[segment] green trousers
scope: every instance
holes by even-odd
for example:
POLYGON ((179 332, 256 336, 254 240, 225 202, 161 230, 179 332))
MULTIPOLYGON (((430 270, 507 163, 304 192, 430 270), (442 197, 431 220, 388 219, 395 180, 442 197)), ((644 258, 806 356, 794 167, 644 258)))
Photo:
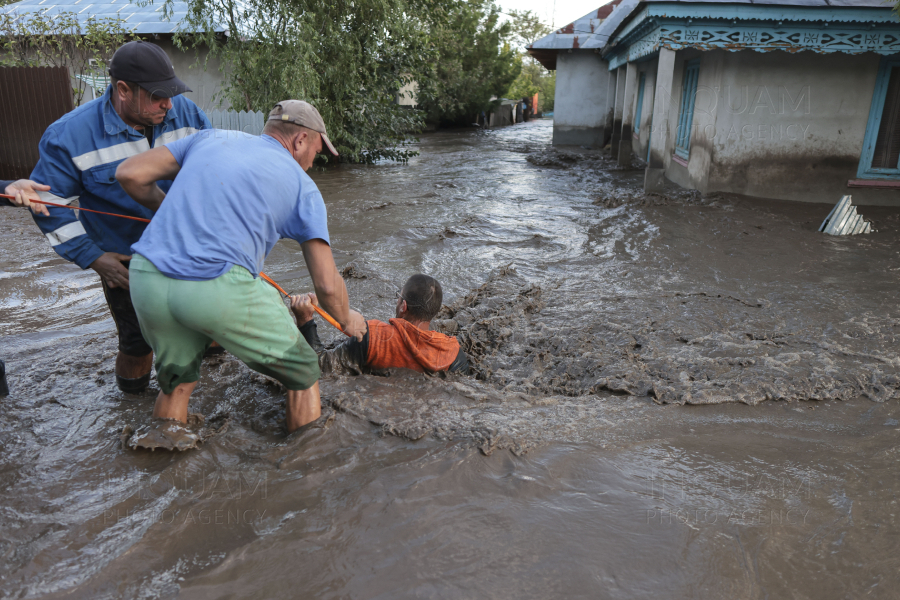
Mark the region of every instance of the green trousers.
POLYGON ((228 272, 213 280, 199 281, 178 280, 163 275, 143 256, 135 253, 129 267, 131 297, 143 335, 154 351, 158 383, 163 393, 170 394, 178 384, 199 381, 201 363, 204 352, 214 340, 252 369, 278 380, 290 390, 304 390, 313 386, 320 376, 317 356, 301 335, 277 291, 261 279, 255 278, 245 268, 235 265, 228 272))

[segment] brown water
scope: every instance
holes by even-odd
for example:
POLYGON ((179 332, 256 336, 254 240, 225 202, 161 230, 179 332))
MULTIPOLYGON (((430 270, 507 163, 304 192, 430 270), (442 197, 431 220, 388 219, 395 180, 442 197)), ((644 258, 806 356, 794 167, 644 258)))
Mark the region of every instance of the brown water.
MULTIPOLYGON (((897 352, 900 217, 897 210, 863 208, 879 232, 847 239, 815 232, 829 206, 770 202, 723 196, 704 198, 682 191, 647 198, 640 191, 641 171, 617 170, 594 150, 548 151, 551 122, 535 122, 492 132, 447 132, 425 136, 411 164, 343 167, 313 174, 326 199, 335 254, 355 306, 374 319, 390 317, 395 289, 414 271, 430 272, 443 282, 447 306, 438 325, 459 335, 476 363, 474 377, 429 378, 411 373, 323 380, 323 396, 336 415, 329 426, 286 437, 281 431, 282 391, 230 357, 208 362, 191 408, 223 431, 193 452, 139 453, 121 449, 120 431, 147 422, 155 393, 125 398, 113 384, 114 331, 97 279, 56 257, 23 211, 0 211, 0 357, 6 358, 12 394, 0 404, 0 597, 605 598, 888 598, 897 596, 900 486, 894 461, 900 458, 900 359, 897 352)), ((267 260, 266 271, 292 292, 311 289, 298 247, 283 241, 267 260)))

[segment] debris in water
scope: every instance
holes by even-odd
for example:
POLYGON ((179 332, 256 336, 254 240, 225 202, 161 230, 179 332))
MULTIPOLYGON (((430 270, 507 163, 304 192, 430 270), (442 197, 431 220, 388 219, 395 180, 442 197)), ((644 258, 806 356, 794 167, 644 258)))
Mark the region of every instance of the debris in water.
POLYGON ((135 450, 149 450, 154 451, 158 449, 172 451, 184 451, 197 448, 199 444, 226 430, 229 422, 229 418, 218 419, 214 416, 213 421, 222 420, 223 422, 218 428, 205 426, 205 418, 199 414, 193 413, 188 416, 188 420, 186 424, 170 419, 154 419, 150 424, 139 427, 136 431, 128 424, 124 427, 120 437, 123 446, 135 450))
POLYGON ((355 262, 350 262, 341 272, 341 276, 345 279, 368 279, 368 274, 363 272, 360 268, 355 262))
POLYGON ((853 235, 873 232, 871 222, 867 221, 860 215, 856 211, 856 207, 852 205, 852 197, 845 194, 832 210, 820 226, 819 231, 832 235, 853 235))

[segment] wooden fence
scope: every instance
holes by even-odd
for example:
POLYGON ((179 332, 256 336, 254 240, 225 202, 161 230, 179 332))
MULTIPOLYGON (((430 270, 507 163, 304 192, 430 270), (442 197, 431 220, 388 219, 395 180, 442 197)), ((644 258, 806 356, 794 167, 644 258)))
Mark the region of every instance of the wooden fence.
POLYGON ((0 179, 28 178, 39 158, 38 144, 46 128, 73 108, 72 87, 68 71, 61 67, 0 67, 0 155, 0 179))

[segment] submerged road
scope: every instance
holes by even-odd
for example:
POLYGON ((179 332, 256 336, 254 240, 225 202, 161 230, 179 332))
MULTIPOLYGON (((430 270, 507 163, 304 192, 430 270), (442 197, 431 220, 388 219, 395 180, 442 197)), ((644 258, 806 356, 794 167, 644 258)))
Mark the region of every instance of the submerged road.
MULTIPOLYGON (((347 281, 352 304, 370 318, 390 318, 396 290, 411 272, 431 273, 443 283, 446 307, 437 326, 458 335, 475 360, 473 377, 430 378, 412 373, 323 379, 323 398, 335 415, 329 426, 286 437, 282 430, 283 394, 278 385, 229 357, 207 361, 191 410, 205 415, 211 436, 199 449, 187 453, 127 452, 118 441, 122 429, 148 422, 155 392, 125 397, 114 383, 115 332, 96 276, 57 258, 24 210, 0 210, 0 357, 6 360, 12 394, 0 402, 0 598, 271 598, 796 598, 895 597, 898 586, 900 415, 900 311, 897 306, 900 211, 861 207, 878 232, 850 238, 826 237, 815 230, 839 195, 814 205, 695 194, 674 188, 666 196, 644 196, 641 170, 619 170, 596 151, 550 149, 551 121, 538 121, 495 131, 454 131, 425 135, 409 165, 343 166, 312 174, 325 197, 336 260, 347 281)), ((265 264, 267 273, 292 293, 312 289, 297 244, 281 241, 265 264)))

